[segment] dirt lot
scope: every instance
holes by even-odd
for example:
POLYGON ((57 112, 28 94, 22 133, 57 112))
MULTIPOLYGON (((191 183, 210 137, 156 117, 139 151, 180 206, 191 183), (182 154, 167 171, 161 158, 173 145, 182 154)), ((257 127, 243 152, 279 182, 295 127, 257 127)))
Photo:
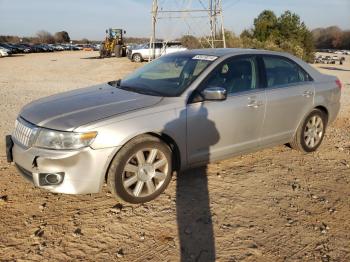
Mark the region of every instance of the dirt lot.
MULTIPOLYGON (((3 138, 0 143, 0 261, 44 260, 49 261, 148 261, 209 261, 215 257, 217 261, 350 261, 350 56, 345 65, 318 65, 324 73, 338 75, 345 85, 343 92, 341 113, 335 123, 329 127, 323 144, 317 153, 305 155, 282 146, 212 164, 205 168, 193 170, 174 178, 165 194, 153 202, 143 205, 122 205, 112 198, 105 188, 101 194, 77 196, 54 194, 35 188, 23 180, 12 165, 8 165, 5 160, 3 138)), ((95 52, 64 52, 48 54, 33 54, 0 59, 0 138, 10 132, 20 108, 31 100, 51 94, 120 78, 139 66, 124 59, 94 59, 95 52)))

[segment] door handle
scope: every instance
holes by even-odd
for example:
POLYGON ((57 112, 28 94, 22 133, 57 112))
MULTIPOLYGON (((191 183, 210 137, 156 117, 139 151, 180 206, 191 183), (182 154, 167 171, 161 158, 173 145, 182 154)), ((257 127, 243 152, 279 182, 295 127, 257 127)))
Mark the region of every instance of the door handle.
POLYGON ((247 107, 251 108, 255 108, 255 109, 261 106, 262 105, 264 104, 260 101, 252 100, 247 104, 247 107))
POLYGON ((302 95, 307 98, 310 98, 313 94, 313 92, 311 91, 305 91, 305 93, 304 91, 302 95))

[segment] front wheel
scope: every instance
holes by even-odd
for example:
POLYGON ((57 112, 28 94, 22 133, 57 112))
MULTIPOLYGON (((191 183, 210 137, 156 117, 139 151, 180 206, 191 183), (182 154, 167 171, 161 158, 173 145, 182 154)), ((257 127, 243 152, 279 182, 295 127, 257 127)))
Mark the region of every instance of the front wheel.
POLYGON ((114 49, 115 57, 117 57, 118 58, 122 56, 121 52, 122 46, 120 45, 116 45, 114 49))
POLYGON ((305 152, 312 152, 316 151, 321 144, 323 140, 326 128, 327 122, 327 115, 319 109, 314 109, 306 118, 302 124, 299 127, 291 143, 290 142, 291 147, 300 151, 305 152))
POLYGON ((102 47, 101 45, 100 52, 100 58, 102 58, 106 57, 106 50, 104 44, 102 47))
POLYGON ((168 145, 163 142, 159 139, 149 135, 139 137, 131 141, 122 148, 117 154, 113 160, 109 169, 107 182, 110 189, 114 196, 126 202, 135 204, 140 203, 144 203, 152 200, 159 196, 166 188, 171 180, 172 172, 172 153, 168 145))

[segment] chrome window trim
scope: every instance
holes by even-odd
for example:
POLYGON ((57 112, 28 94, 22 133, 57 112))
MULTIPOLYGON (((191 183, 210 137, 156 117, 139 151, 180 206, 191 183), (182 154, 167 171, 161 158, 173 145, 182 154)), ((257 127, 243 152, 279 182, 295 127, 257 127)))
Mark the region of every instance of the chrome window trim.
POLYGON ((267 91, 271 90, 280 89, 292 88, 298 86, 313 85, 314 82, 312 81, 300 81, 302 82, 297 82, 288 84, 272 86, 273 87, 269 87, 263 88, 267 91))
POLYGON ((248 95, 252 95, 266 92, 264 88, 254 88, 256 89, 241 91, 242 92, 231 93, 227 95, 227 98, 236 97, 238 97, 248 95))

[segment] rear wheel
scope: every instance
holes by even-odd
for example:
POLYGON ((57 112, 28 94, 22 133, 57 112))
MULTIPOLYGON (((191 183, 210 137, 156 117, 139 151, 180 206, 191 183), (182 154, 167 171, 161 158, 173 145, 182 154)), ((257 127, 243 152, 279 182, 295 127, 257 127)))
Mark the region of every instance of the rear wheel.
POLYGON ((142 56, 139 54, 135 54, 132 56, 132 60, 135 62, 142 62, 142 56))
POLYGON ((150 201, 154 199, 164 191, 170 182, 172 174, 172 153, 168 145, 163 142, 158 138, 149 135, 139 137, 131 141, 122 148, 115 157, 112 162, 108 174, 108 185, 111 191, 117 198, 130 203, 142 203, 150 201))
POLYGON ((291 147, 297 150, 304 152, 312 152, 316 151, 321 144, 323 140, 326 128, 327 122, 327 117, 325 113, 318 109, 314 109, 306 118, 302 124, 299 127, 291 143, 290 142, 291 147))

